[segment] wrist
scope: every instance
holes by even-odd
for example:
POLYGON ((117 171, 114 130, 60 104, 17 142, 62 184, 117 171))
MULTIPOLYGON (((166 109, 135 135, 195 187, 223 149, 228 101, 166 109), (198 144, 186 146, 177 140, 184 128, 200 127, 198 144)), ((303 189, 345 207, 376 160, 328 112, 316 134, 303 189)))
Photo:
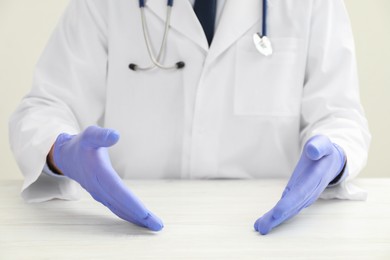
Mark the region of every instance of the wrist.
POLYGON ((345 153, 343 149, 338 145, 334 143, 333 144, 333 145, 338 153, 339 153, 341 164, 340 169, 337 174, 334 178, 329 184, 328 187, 336 186, 337 185, 343 181, 347 176, 348 175, 347 158, 345 153))
POLYGON ((46 158, 46 162, 49 169, 54 173, 59 175, 63 175, 63 174, 59 168, 55 165, 53 157, 54 149, 54 145, 53 145, 50 150, 46 158))

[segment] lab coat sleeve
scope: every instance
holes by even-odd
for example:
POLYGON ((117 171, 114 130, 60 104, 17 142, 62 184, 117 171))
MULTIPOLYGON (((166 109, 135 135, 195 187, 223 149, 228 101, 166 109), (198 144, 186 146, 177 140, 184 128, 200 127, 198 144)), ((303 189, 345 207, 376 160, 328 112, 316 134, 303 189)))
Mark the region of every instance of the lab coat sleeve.
POLYGON ((343 0, 312 0, 311 24, 309 31, 307 55, 307 62, 302 100, 301 115, 301 141, 302 147, 310 137, 321 134, 329 137, 335 143, 344 149, 348 161, 347 165, 349 174, 340 185, 327 189, 322 196, 328 198, 338 198, 351 199, 362 198, 361 194, 357 195, 347 191, 356 190, 347 187, 349 181, 356 177, 366 163, 368 150, 371 137, 368 129, 368 125, 360 101, 354 42, 349 19, 343 0))
POLYGON ((72 0, 69 5, 52 35, 36 67, 31 91, 25 96, 9 121, 10 145, 20 169, 25 178, 22 190, 22 197, 31 203, 55 198, 66 199, 75 199, 79 197, 80 186, 69 178, 43 173, 47 155, 57 136, 63 132, 71 134, 76 134, 89 125, 99 124, 103 117, 107 63, 106 26, 104 15, 104 1, 96 0, 72 0))

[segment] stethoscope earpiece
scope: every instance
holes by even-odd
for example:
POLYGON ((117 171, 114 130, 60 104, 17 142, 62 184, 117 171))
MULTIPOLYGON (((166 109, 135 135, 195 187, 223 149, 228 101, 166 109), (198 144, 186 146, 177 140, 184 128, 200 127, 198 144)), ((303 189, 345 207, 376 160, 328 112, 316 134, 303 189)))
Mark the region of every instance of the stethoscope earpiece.
MULTIPOLYGON (((130 70, 134 71, 145 70, 140 68, 139 67, 139 66, 133 63, 130 63, 132 64, 128 64, 130 65, 128 66, 130 70)), ((186 64, 184 63, 186 62, 181 61, 179 63, 178 61, 175 65, 176 69, 178 69, 179 70, 184 68, 186 64)))
POLYGON ((181 61, 176 63, 176 68, 179 69, 183 69, 185 66, 185 62, 181 61))
POLYGON ((136 64, 132 63, 130 64, 129 65, 129 69, 135 71, 136 71, 138 66, 136 64))

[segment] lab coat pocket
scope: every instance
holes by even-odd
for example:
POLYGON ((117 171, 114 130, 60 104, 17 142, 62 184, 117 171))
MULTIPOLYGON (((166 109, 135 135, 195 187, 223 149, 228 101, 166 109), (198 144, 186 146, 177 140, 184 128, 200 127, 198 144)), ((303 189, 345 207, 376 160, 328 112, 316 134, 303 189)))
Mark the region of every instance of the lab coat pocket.
POLYGON ((275 38, 271 39, 273 47, 273 54, 267 57, 258 52, 255 47, 252 40, 252 35, 246 37, 237 44, 236 71, 234 92, 234 114, 239 115, 270 116, 295 116, 299 114, 300 108, 300 100, 302 89, 304 75, 303 64, 304 56, 301 50, 300 45, 301 40, 294 38, 275 38))

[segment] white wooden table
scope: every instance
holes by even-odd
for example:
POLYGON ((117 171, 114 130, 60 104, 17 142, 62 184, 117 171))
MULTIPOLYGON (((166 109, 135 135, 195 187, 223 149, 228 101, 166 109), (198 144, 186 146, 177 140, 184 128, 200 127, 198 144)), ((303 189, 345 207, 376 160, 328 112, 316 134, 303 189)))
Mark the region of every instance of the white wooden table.
POLYGON ((286 180, 268 180, 246 181, 235 180, 221 181, 128 181, 127 185, 132 188, 151 210, 164 220, 165 227, 162 232, 156 233, 135 226, 115 217, 103 206, 95 202, 86 193, 82 200, 69 202, 57 200, 39 204, 25 204, 19 195, 21 181, 0 181, 0 259, 138 259, 142 258, 157 259, 324 259, 390 259, 390 179, 361 179, 354 182, 370 192, 367 202, 345 201, 319 201, 296 217, 273 231, 268 236, 261 236, 252 229, 254 221, 273 206, 282 192, 286 180))

